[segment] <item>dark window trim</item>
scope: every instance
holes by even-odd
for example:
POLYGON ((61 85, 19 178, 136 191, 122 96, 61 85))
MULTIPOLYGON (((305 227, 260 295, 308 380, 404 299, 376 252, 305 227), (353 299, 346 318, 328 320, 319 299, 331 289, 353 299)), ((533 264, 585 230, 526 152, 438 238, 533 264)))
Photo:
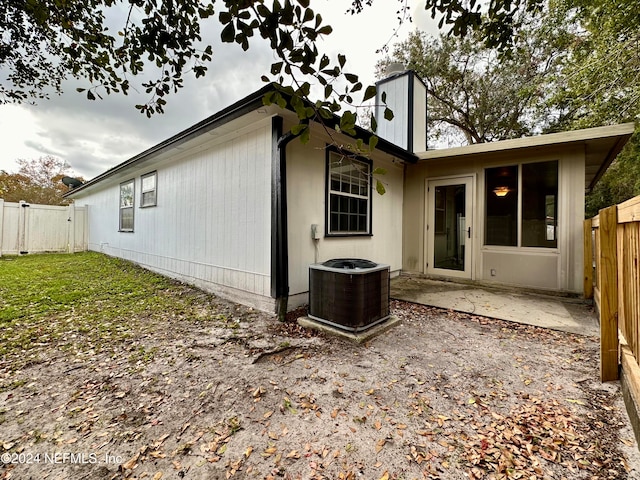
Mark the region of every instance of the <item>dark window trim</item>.
POLYGON ((124 233, 133 233, 135 226, 135 178, 119 183, 118 198, 119 209, 118 211, 119 223, 119 227, 118 231, 124 233), (121 213, 123 208, 121 204, 122 186, 130 183, 134 184, 133 185, 133 198, 131 207, 124 207, 127 208, 131 208, 132 214, 133 224, 134 226, 130 229, 122 229, 122 218, 121 213))
POLYGON ((142 175, 141 174, 140 179, 141 186, 140 188, 141 192, 140 193, 140 201, 139 208, 149 208, 157 206, 157 201, 158 179, 157 170, 155 170, 142 175), (155 193, 154 200, 154 204, 144 205, 143 203, 144 193, 146 193, 143 187, 144 179, 151 176, 155 176, 155 185, 153 190, 155 193))
POLYGON ((371 159, 354 154, 348 151, 343 150, 331 145, 327 145, 325 149, 325 229, 324 238, 373 237, 373 226, 372 222, 373 216, 373 198, 372 194, 373 190, 373 182, 369 178, 368 205, 368 231, 360 233, 355 232, 351 233, 340 232, 330 233, 330 175, 331 153, 335 153, 345 155, 367 164, 369 168, 370 177, 373 170, 373 162, 371 159))

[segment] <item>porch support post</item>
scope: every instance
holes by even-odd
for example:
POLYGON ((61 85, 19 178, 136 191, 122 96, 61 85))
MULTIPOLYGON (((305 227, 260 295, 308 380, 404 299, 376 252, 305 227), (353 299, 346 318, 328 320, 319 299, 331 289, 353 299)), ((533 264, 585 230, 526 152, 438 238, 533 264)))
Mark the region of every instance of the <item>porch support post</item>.
POLYGON ((617 236, 617 207, 613 206, 600 211, 599 216, 600 222, 600 252, 598 260, 600 299, 600 374, 601 382, 613 381, 619 379, 618 361, 619 357, 618 345, 618 287, 617 236))
POLYGON ((584 222, 584 286, 583 290, 585 299, 592 299, 594 294, 593 281, 593 252, 592 229, 592 219, 586 219, 584 222))

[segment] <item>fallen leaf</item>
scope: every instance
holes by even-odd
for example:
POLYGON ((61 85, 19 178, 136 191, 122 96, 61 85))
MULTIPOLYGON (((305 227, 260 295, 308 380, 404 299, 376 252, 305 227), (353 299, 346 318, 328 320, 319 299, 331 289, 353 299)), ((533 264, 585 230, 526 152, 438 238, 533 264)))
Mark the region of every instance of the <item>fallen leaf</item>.
POLYGON ((127 470, 132 470, 135 466, 140 455, 139 451, 133 457, 123 464, 122 465, 123 468, 127 470))
POLYGON ((277 449, 275 446, 271 446, 264 450, 264 451, 261 455, 265 458, 267 458, 271 456, 275 453, 276 453, 277 449))
POLYGON ((254 447, 250 446, 245 450, 244 454, 247 459, 251 454, 253 450, 253 448, 254 447))

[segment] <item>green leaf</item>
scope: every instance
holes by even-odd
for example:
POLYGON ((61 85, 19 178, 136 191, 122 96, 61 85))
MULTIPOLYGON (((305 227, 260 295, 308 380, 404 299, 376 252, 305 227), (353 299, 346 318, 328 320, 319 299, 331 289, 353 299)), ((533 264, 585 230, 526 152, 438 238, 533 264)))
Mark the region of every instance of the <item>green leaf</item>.
POLYGON ((350 111, 345 111, 340 119, 340 123, 339 127, 341 131, 355 136, 355 130, 356 116, 350 111))
POLYGON ((338 55, 338 59, 340 67, 341 68, 343 68, 346 63, 346 56, 342 54, 340 54, 338 55))
POLYGON ((376 180, 376 190, 378 194, 383 195, 386 193, 386 190, 383 184, 378 180, 376 180))
POLYGON ((323 55, 321 58, 319 66, 319 70, 323 70, 324 69, 329 65, 330 61, 329 57, 327 55, 323 55))
POLYGON ((368 86, 365 91, 363 99, 363 101, 366 101, 376 96, 377 90, 375 86, 368 86))
POLYGON ((389 121, 391 121, 394 117, 393 111, 387 107, 385 107, 384 114, 384 118, 389 121))
POLYGON ((310 138, 310 128, 307 126, 302 132, 300 136, 300 139, 303 144, 307 144, 309 142, 310 138))
POLYGON ((345 73, 344 75, 347 81, 353 84, 354 83, 358 82, 358 75, 357 75, 350 73, 345 73))
POLYGON ((386 169, 379 167, 378 167, 374 169, 372 173, 374 175, 384 175, 387 173, 386 169))
POLYGON ((304 130, 308 128, 308 125, 304 124, 296 124, 291 128, 291 132, 292 134, 297 136, 301 134, 304 130))
POLYGON ((272 91, 267 93, 266 93, 263 98, 263 103, 265 106, 269 106, 273 104, 276 94, 276 92, 272 91))
POLYGON ((372 152, 375 149, 378 143, 378 137, 374 135, 375 136, 371 136, 369 140, 369 148, 372 152))
POLYGON ((325 86, 325 88, 324 92, 325 98, 327 98, 332 94, 333 90, 333 86, 329 84, 325 86))
POLYGON ((221 40, 226 43, 233 43, 235 39, 235 28, 233 24, 234 23, 230 23, 225 26, 221 33, 221 40))

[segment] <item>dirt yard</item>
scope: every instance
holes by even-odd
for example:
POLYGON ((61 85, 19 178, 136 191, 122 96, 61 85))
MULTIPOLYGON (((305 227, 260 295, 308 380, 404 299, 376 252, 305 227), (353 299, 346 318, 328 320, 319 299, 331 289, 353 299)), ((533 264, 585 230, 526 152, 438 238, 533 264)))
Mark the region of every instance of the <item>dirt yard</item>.
POLYGON ((35 344, 37 354, 5 355, 0 364, 0 479, 29 479, 355 479, 627 479, 640 478, 640 460, 617 384, 599 384, 597 339, 527 327, 394 301, 393 312, 403 323, 362 346, 307 331, 290 322, 282 324, 267 315, 220 300, 179 284, 172 294, 188 299, 196 314, 167 311, 152 333, 132 334, 129 341, 102 345, 100 349, 74 352, 51 343, 35 344))

